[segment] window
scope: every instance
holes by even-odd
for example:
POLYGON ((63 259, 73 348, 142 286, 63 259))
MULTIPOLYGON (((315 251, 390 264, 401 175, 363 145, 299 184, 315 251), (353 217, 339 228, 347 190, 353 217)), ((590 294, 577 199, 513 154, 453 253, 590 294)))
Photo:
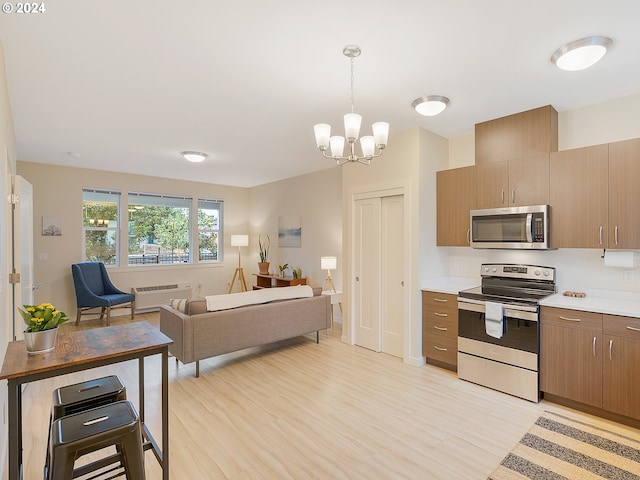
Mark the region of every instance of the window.
POLYGON ((219 200, 198 199, 198 243, 199 261, 218 261, 220 257, 220 247, 219 243, 220 231, 220 226, 222 223, 222 212, 223 202, 219 200))
POLYGON ((120 192, 94 189, 83 189, 83 261, 98 261, 108 265, 117 265, 119 253, 119 240, 120 192))
POLYGON ((192 199, 187 197, 129 192, 128 209, 128 247, 129 251, 128 260, 129 265, 185 263, 190 262, 190 212, 192 199))

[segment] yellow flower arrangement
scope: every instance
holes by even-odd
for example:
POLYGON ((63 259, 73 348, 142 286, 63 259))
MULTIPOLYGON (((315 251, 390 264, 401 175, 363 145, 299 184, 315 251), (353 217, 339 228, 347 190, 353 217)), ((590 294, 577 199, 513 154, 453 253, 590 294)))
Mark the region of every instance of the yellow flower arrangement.
POLYGON ((43 303, 39 305, 23 305, 23 309, 18 308, 19 311, 27 328, 24 332, 35 332, 53 329, 69 319, 65 313, 58 310, 50 303, 43 303))

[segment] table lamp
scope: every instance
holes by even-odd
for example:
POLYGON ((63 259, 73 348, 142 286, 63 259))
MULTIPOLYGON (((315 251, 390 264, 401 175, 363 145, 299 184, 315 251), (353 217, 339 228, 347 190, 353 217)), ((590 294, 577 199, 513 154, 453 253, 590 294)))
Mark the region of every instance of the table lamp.
POLYGON ((323 287, 323 291, 328 282, 331 287, 333 292, 337 291, 333 283, 331 274, 331 270, 336 269, 337 267, 337 258, 334 256, 327 256, 325 257, 321 257, 321 269, 327 270, 327 275, 323 287))
POLYGON ((243 270, 241 266, 241 247, 246 247, 249 243, 249 236, 245 234, 236 234, 231 236, 231 241, 230 243, 232 247, 238 247, 238 266, 235 271, 232 281, 230 285, 229 293, 231 293, 237 277, 238 278, 242 289, 242 291, 247 291, 247 288, 243 270))

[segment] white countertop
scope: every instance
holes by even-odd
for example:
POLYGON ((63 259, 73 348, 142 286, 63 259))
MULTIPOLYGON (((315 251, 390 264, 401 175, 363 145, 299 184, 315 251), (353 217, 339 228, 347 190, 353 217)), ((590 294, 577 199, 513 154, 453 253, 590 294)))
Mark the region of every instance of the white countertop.
POLYGON ((556 294, 541 300, 540 305, 576 310, 580 310, 608 314, 635 317, 640 318, 640 293, 592 289, 581 289, 580 292, 584 292, 587 295, 583 298, 563 296, 563 292, 567 289, 562 289, 556 294))
POLYGON ((427 290, 442 293, 453 294, 457 295, 459 291, 475 287, 480 286, 482 280, 465 277, 440 277, 438 278, 430 279, 422 283, 421 290, 427 290))

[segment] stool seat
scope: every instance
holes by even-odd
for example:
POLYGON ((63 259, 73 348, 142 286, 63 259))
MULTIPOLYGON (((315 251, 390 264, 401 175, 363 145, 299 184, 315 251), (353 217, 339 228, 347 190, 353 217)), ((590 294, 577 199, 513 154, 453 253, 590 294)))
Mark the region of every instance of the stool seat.
POLYGON ((58 388, 53 393, 53 398, 52 407, 54 420, 66 415, 76 413, 91 408, 112 403, 116 401, 126 400, 126 389, 117 375, 113 375, 100 378, 58 388))
MULTIPOLYGON (((118 458, 129 480, 145 480, 141 424, 138 415, 130 401, 124 400, 101 406, 59 418, 53 422, 50 437, 50 461, 47 480, 66 480, 74 477, 74 461, 82 456, 102 449, 109 446, 116 446, 118 458)), ((81 467, 83 475, 105 465, 96 463, 96 467, 92 468, 91 464, 81 467)))

